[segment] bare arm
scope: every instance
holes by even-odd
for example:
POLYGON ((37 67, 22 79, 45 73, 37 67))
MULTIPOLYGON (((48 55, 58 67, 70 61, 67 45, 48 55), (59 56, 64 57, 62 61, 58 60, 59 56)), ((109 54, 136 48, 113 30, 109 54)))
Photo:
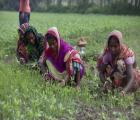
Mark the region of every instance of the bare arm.
POLYGON ((127 79, 128 82, 126 86, 123 91, 125 92, 129 91, 132 87, 134 79, 133 70, 133 65, 126 65, 127 79))
POLYGON ((47 66, 46 61, 47 58, 45 56, 45 51, 44 51, 41 56, 38 62, 38 64, 40 68, 41 73, 44 74, 47 72, 47 68, 46 70, 47 66))
POLYGON ((80 80, 81 82, 80 75, 80 71, 77 71, 76 74, 75 78, 76 84, 76 86, 80 87, 80 80))
POLYGON ((102 83, 104 83, 106 80, 104 73, 107 66, 108 65, 103 64, 99 71, 99 77, 102 83))

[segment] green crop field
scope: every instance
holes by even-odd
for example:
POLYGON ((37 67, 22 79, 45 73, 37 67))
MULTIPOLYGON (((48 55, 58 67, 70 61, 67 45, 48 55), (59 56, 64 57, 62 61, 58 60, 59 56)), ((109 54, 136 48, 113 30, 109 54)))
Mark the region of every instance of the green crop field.
MULTIPOLYGON (((17 31, 18 25, 18 12, 7 12, 1 11, 0 14, 0 120, 96 120, 136 120, 140 119, 140 92, 129 94, 123 97, 116 91, 113 96, 111 93, 105 94, 101 93, 100 82, 98 76, 94 74, 96 70, 87 69, 86 74, 82 80, 81 86, 81 90, 79 91, 72 87, 68 86, 62 87, 58 84, 51 84, 43 81, 41 76, 38 71, 32 70, 24 66, 20 65, 16 60, 15 53, 18 37, 17 31)), ((80 37, 84 37, 88 43, 86 47, 86 59, 88 64, 94 68, 96 67, 96 63, 93 59, 96 53, 100 53, 103 49, 108 35, 112 30, 117 29, 122 31, 124 38, 124 42, 131 48, 135 51, 138 64, 140 67, 140 16, 134 16, 100 15, 88 14, 90 15, 71 14, 60 14, 40 13, 36 13, 32 12, 31 17, 30 24, 34 26, 40 33, 45 34, 49 27, 56 26, 60 32, 61 36, 62 37, 73 45, 75 45, 77 41, 80 37)))

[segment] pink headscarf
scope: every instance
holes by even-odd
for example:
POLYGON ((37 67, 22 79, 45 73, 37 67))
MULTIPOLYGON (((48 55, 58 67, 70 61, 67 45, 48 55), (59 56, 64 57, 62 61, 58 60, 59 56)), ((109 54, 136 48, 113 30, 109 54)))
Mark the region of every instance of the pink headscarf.
POLYGON ((123 37, 121 32, 117 30, 113 30, 110 34, 109 32, 108 39, 106 45, 106 46, 102 55, 98 58, 97 63, 97 69, 100 69, 100 66, 103 62, 103 58, 105 54, 109 52, 108 43, 108 42, 111 36, 112 37, 116 37, 118 40, 120 44, 120 49, 121 51, 117 58, 118 59, 126 59, 126 58, 134 56, 134 52, 125 45, 124 45, 122 41, 123 41, 123 37))
POLYGON ((53 27, 49 28, 45 36, 48 34, 50 34, 54 36, 55 37, 56 37, 58 45, 58 53, 59 55, 60 47, 60 35, 56 27, 53 27))
POLYGON ((130 48, 127 47, 129 46, 124 45, 123 42, 123 37, 121 32, 117 30, 114 30, 109 34, 107 42, 107 46, 105 50, 105 54, 108 50, 109 52, 108 46, 108 42, 110 37, 116 37, 118 40, 120 44, 120 49, 121 51, 118 57, 120 59, 126 59, 127 57, 131 57, 135 54, 134 53, 130 48))

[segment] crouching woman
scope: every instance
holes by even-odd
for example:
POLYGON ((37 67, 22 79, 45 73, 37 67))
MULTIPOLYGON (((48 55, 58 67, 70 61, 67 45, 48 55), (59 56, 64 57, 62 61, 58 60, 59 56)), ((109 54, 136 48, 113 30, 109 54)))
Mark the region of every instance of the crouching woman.
POLYGON ((97 65, 97 67, 99 71, 99 75, 100 79, 104 85, 105 88, 109 88, 106 83, 107 83, 107 79, 110 78, 111 82, 111 88, 121 88, 121 94, 124 95, 125 95, 125 93, 134 91, 135 90, 140 87, 140 72, 136 66, 135 55, 133 51, 125 45, 122 42, 123 37, 121 32, 117 30, 114 30, 109 34, 106 47, 103 54, 99 59, 97 65))
POLYGON ((69 44, 61 38, 60 39, 60 35, 56 27, 51 27, 53 28, 48 29, 48 31, 45 36, 46 46, 46 47, 42 55, 39 60, 39 65, 41 69, 41 71, 45 79, 52 79, 54 80, 64 82, 62 83, 66 84, 71 80, 73 80, 75 82, 76 88, 80 89, 80 82, 83 76, 84 72, 84 67, 82 63, 82 61, 79 54, 78 55, 78 51, 76 50, 69 44), (47 61, 47 65, 46 65, 46 61, 47 61), (47 66, 48 64, 48 67, 45 67, 47 66))
POLYGON ((44 36, 42 34, 38 33, 36 29, 33 27, 25 24, 21 25, 21 26, 19 30, 22 31, 19 33, 23 33, 19 35, 22 36, 18 42, 17 53, 17 57, 21 64, 24 64, 32 62, 37 62, 42 54, 44 47, 44 36))

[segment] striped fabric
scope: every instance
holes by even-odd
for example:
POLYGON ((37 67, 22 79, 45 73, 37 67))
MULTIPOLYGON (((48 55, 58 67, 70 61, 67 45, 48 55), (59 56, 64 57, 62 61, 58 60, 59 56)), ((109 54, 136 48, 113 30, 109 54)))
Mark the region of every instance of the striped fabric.
POLYGON ((77 62, 74 61, 72 62, 75 73, 77 71, 80 71, 80 68, 81 64, 77 62))

